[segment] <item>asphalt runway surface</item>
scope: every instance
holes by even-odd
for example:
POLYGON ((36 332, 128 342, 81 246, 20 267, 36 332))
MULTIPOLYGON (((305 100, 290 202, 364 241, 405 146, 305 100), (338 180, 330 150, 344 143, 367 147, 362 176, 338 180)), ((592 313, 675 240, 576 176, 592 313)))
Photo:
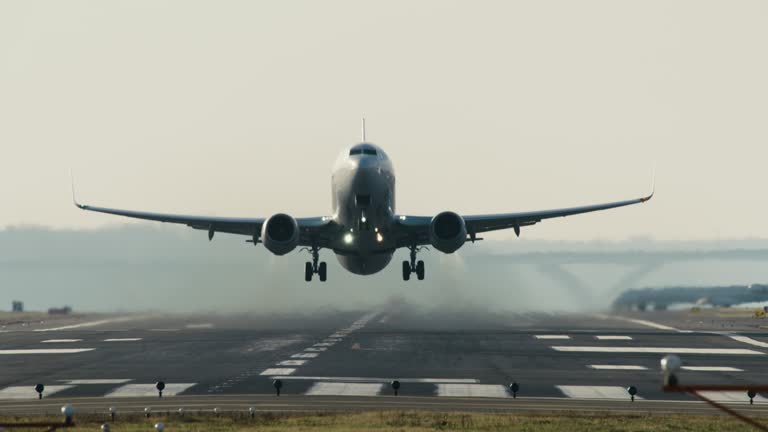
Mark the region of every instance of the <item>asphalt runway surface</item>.
MULTIPOLYGON (((0 414, 55 413, 63 403, 72 403, 80 412, 105 412, 110 405, 122 412, 141 411, 146 407, 159 411, 222 409, 285 412, 391 409, 423 409, 453 411, 556 411, 622 413, 631 412, 711 414, 719 412, 688 395, 662 392, 659 361, 665 353, 679 353, 687 369, 679 374, 682 384, 768 384, 768 333, 748 319, 669 312, 624 315, 580 315, 537 313, 500 314, 434 310, 427 313, 401 304, 377 310, 265 316, 224 316, 220 315, 164 316, 156 315, 92 316, 45 322, 7 324, 0 328, 0 414), (513 398, 508 387, 511 382, 520 383, 517 398, 513 398), (163 399, 158 398, 155 382, 166 383, 163 399), (637 387, 637 401, 631 402, 626 387, 637 387), (45 384, 44 398, 39 401, 34 385, 45 384), (273 380, 282 380, 281 397, 276 397, 273 380), (394 397, 390 382, 400 380, 399 396, 394 397)), ((744 392, 707 394, 711 398, 755 416, 768 414, 768 395, 759 395, 751 406, 744 392)))

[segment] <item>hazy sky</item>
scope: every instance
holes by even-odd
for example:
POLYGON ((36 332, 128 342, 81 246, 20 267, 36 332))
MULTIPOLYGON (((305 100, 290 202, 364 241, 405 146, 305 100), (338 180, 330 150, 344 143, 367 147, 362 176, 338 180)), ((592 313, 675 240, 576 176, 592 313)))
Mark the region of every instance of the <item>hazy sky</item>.
POLYGON ((72 228, 93 228, 128 220, 78 211, 69 202, 69 168, 75 169, 80 199, 93 204, 157 211, 234 216, 266 216, 282 210, 301 217, 330 213, 330 168, 339 150, 359 140, 359 117, 368 117, 368 138, 388 150, 398 173, 398 212, 430 215, 447 208, 464 214, 534 210, 637 197, 649 189, 651 166, 657 165, 657 196, 651 204, 551 221, 524 230, 523 235, 543 239, 619 239, 641 236, 669 239, 768 238, 765 163, 768 158, 768 3, 764 1, 399 1, 50 1, 0 0, 0 226, 31 224, 72 228))

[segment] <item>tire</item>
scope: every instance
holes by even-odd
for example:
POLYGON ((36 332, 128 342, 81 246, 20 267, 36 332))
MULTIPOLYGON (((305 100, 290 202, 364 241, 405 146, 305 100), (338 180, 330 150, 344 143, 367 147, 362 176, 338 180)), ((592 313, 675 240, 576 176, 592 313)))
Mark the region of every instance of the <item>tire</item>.
POLYGON ((308 262, 306 262, 305 267, 305 281, 309 283, 312 279, 313 273, 312 263, 308 262))
POLYGON ((408 281, 410 279, 411 271, 410 263, 407 261, 403 261, 402 268, 402 273, 403 279, 404 281, 408 281))
POLYGON ((327 279, 327 267, 326 262, 320 262, 318 272, 320 281, 324 283, 327 279))
POLYGON ((418 280, 424 280, 425 276, 425 267, 424 262, 420 260, 417 264, 416 269, 418 280))

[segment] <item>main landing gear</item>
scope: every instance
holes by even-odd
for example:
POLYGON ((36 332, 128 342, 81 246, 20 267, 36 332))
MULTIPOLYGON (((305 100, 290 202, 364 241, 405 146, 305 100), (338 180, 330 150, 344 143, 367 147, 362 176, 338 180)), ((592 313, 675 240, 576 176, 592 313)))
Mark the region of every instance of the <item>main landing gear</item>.
POLYGON ((415 246, 409 247, 410 251, 410 261, 403 261, 402 266, 402 273, 404 281, 408 281, 412 273, 416 273, 418 280, 424 280, 425 276, 425 263, 421 260, 416 261, 417 253, 426 248, 415 246))
POLYGON ((326 262, 319 262, 319 247, 314 246, 310 248, 305 248, 301 250, 309 251, 312 255, 312 261, 305 264, 305 281, 310 282, 312 279, 314 274, 317 274, 321 282, 325 282, 327 279, 327 267, 326 262))

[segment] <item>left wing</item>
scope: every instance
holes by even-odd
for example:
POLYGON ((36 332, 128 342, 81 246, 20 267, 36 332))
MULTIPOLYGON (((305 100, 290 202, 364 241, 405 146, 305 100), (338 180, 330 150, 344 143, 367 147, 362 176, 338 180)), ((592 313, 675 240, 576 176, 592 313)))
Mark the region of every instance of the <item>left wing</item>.
MULTIPOLYGON (((610 209, 642 203, 651 199, 655 193, 653 187, 651 193, 644 197, 622 201, 559 209, 514 213, 478 215, 463 216, 470 239, 473 239, 476 234, 483 232, 513 228, 519 237, 521 227, 533 225, 545 219, 554 218, 610 209)), ((398 223, 403 233, 399 242, 399 247, 415 244, 429 244, 429 226, 433 217, 413 216, 398 216, 398 223)))

